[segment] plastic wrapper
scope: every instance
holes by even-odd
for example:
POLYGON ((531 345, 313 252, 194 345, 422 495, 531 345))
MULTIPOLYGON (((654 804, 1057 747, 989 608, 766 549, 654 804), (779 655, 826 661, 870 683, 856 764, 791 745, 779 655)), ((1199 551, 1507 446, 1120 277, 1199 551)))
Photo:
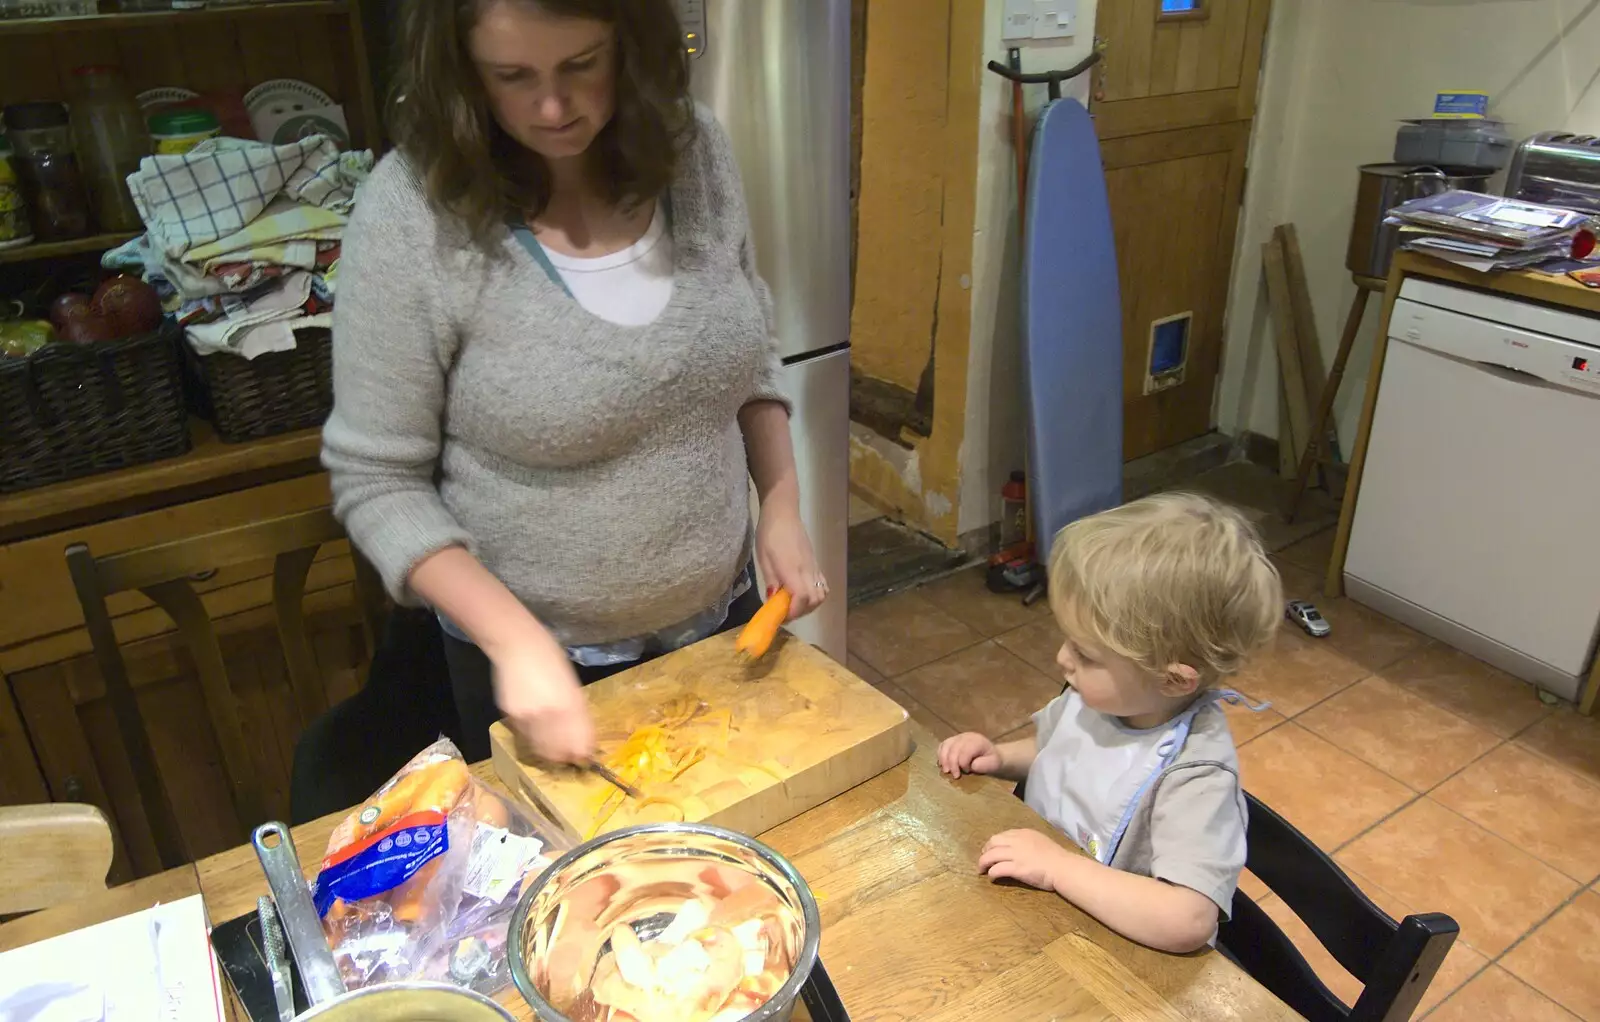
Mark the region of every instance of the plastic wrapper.
POLYGON ((350 990, 386 981, 421 979, 448 982, 492 996, 511 981, 505 950, 507 927, 523 884, 540 873, 570 844, 554 824, 475 780, 454 744, 442 739, 420 753, 334 829, 313 890, 313 898, 344 981, 350 990))

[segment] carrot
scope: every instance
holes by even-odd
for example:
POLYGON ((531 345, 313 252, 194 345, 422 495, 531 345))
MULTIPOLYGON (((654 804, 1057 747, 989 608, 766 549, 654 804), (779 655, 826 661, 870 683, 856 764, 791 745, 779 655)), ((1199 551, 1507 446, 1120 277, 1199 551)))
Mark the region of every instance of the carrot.
POLYGON ((479 823, 504 829, 508 825, 509 817, 507 810, 501 799, 481 788, 475 792, 474 807, 474 815, 479 823))
POLYGON ((436 810, 447 814, 456 804, 470 782, 470 773, 465 763, 458 759, 450 759, 434 767, 426 784, 415 794, 409 807, 401 814, 436 810))
POLYGON ((443 863, 443 856, 439 856, 422 866, 411 878, 391 892, 389 896, 393 909, 393 918, 398 922, 409 925, 418 922, 427 906, 426 895, 428 886, 443 863))
POLYGON ((377 806, 379 814, 369 822, 362 824, 362 829, 356 834, 357 840, 382 829, 404 814, 418 791, 426 784, 435 766, 431 764, 407 772, 397 779, 388 789, 380 794, 369 806, 377 806))
POLYGON ((350 814, 330 838, 329 855, 335 854, 349 845, 364 839, 387 828, 409 813, 432 809, 447 812, 453 807, 470 780, 470 772, 461 760, 452 758, 425 764, 405 773, 375 799, 350 814))
POLYGON ((753 660, 758 659, 768 651, 778 631, 788 616, 791 604, 791 593, 780 587, 767 602, 759 609, 741 632, 735 644, 735 650, 753 660))

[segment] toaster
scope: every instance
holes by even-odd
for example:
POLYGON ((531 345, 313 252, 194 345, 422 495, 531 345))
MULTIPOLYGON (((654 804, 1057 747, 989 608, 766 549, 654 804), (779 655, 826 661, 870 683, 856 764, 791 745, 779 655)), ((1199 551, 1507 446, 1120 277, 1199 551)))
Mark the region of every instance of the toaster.
POLYGON ((1510 197, 1600 214, 1600 136, 1551 131, 1534 135, 1520 143, 1513 154, 1505 185, 1505 194, 1510 197))

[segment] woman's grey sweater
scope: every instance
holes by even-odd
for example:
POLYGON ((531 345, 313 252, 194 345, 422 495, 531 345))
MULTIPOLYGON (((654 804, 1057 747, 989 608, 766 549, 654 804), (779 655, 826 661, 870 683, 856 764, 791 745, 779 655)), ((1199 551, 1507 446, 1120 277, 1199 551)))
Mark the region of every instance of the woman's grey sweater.
POLYGON ((642 328, 613 325, 584 310, 507 232, 492 257, 471 245, 457 219, 433 211, 413 166, 398 152, 384 158, 362 190, 344 244, 334 322, 334 408, 324 430, 323 461, 331 475, 335 512, 398 600, 415 602, 405 582, 419 560, 450 545, 465 545, 567 645, 586 645, 644 635, 682 620, 724 595, 749 557, 748 464, 736 415, 749 401, 781 400, 769 294, 757 274, 737 166, 726 134, 704 110, 669 195, 675 260, 673 298, 656 322, 642 328))

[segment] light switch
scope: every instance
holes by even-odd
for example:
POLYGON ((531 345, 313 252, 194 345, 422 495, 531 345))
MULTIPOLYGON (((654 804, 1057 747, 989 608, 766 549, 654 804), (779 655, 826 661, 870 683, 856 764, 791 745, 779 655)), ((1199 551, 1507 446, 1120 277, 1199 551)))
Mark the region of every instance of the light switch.
POLYGON ((1036 0, 1033 38, 1042 40, 1066 38, 1074 35, 1078 4, 1076 0, 1036 0))

